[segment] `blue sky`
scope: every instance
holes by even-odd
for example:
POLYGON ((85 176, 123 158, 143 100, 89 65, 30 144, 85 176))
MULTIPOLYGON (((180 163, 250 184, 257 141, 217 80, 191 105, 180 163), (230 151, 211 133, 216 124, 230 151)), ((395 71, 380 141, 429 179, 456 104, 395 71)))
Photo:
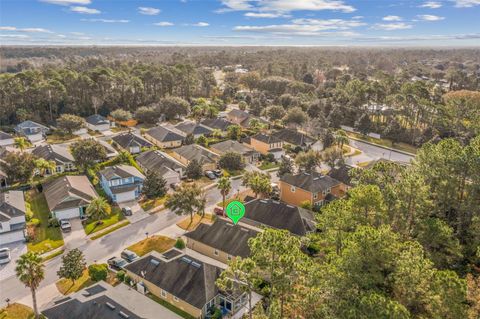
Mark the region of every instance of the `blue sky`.
POLYGON ((69 45, 279 45, 404 46, 480 46, 480 0, 440 0, 436 1, 418 0, 403 1, 375 0, 195 0, 0 0, 0 44, 69 45))

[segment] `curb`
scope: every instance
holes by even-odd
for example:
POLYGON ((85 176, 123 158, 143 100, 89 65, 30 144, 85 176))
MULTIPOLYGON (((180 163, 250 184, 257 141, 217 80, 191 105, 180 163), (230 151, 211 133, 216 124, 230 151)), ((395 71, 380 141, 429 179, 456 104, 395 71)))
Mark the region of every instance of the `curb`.
POLYGON ((352 140, 364 143, 381 148, 394 152, 401 153, 408 156, 416 157, 416 154, 411 153, 406 151, 396 149, 388 147, 374 143, 360 139, 352 137, 349 136, 348 138, 352 140))

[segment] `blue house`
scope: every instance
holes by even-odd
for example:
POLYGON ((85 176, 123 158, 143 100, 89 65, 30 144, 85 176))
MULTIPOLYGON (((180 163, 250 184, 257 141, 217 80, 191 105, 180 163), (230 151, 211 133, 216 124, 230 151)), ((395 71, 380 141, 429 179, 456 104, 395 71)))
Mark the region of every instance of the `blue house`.
POLYGON ((117 165, 115 166, 107 167, 99 172, 101 186, 106 193, 112 200, 114 202, 118 203, 130 201, 137 199, 140 196, 145 176, 134 167, 126 165, 117 165))

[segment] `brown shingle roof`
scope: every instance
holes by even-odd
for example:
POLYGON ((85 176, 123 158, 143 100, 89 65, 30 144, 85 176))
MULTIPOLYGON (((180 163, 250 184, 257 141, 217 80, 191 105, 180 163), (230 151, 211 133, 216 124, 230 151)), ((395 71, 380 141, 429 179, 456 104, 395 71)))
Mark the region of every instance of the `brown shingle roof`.
POLYGON ((60 177, 44 185, 44 194, 50 211, 71 208, 88 205, 92 200, 98 196, 93 186, 85 175, 78 176, 66 176, 60 177))

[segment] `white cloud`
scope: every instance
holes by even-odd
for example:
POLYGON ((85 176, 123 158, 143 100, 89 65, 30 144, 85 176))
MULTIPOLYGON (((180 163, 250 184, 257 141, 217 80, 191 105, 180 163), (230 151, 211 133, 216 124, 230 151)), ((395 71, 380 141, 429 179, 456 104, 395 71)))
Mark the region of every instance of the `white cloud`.
POLYGON ((444 20, 445 18, 440 16, 432 15, 418 15, 417 17, 422 20, 425 21, 437 21, 444 20))
POLYGON ((70 34, 78 36, 82 36, 86 34, 82 32, 70 32, 70 34))
POLYGON ((17 32, 36 33, 53 33, 52 31, 42 28, 18 28, 10 26, 2 26, 4 27, 0 27, 0 31, 13 31, 17 32))
POLYGON ((383 30, 387 30, 390 31, 394 30, 411 29, 413 26, 410 24, 408 24, 403 22, 400 22, 396 23, 388 23, 382 24, 384 23, 378 23, 373 26, 373 29, 383 30))
POLYGON ((102 12, 96 9, 90 8, 89 8, 81 6, 73 6, 75 7, 70 7, 70 11, 82 14, 99 14, 102 12))
POLYGON ((130 22, 130 20, 122 19, 118 20, 112 19, 81 19, 81 21, 90 22, 94 22, 111 23, 126 23, 130 22))
POLYGON ((216 12, 239 11, 248 11, 271 12, 279 13, 277 12, 288 13, 294 11, 317 11, 326 10, 339 11, 348 13, 353 12, 356 10, 353 6, 348 5, 342 0, 222 0, 223 8, 216 12))
POLYGON ((480 5, 480 0, 451 0, 455 2, 455 7, 464 8, 474 7, 475 6, 480 5))
POLYGON ((164 21, 160 22, 154 23, 154 25, 164 27, 169 26, 173 26, 174 24, 170 22, 164 21))
POLYGON ((390 15, 383 17, 382 20, 387 21, 402 21, 402 18, 398 16, 394 15, 390 15))
POLYGON ((87 5, 91 3, 91 0, 39 0, 42 2, 59 5, 66 5, 64 6, 71 5, 87 5))
POLYGON ((252 12, 248 12, 244 14, 245 17, 256 18, 273 18, 286 17, 290 17, 290 15, 287 15, 279 13, 270 13, 252 12))
POLYGON ((199 23, 190 24, 190 26, 199 27, 206 27, 210 25, 209 23, 205 22, 197 22, 199 23))
POLYGON ((367 24, 357 20, 327 19, 328 20, 315 19, 293 19, 290 24, 269 25, 251 26, 237 26, 233 29, 236 31, 259 32, 263 32, 281 35, 290 35, 313 36, 321 36, 333 34, 332 32, 327 33, 324 31, 343 31, 341 32, 335 32, 336 35, 343 36, 350 36, 356 34, 348 30, 365 25, 367 24))
POLYGON ((6 26, 0 26, 0 31, 16 31, 17 29, 16 27, 6 26))
POLYGON ((0 34, 0 37, 5 38, 20 38, 22 39, 29 38, 29 36, 20 34, 0 34))
POLYGON ((138 10, 140 14, 147 15, 158 15, 161 11, 160 9, 149 7, 138 7, 138 10))
POLYGON ((58 34, 57 37, 62 38, 66 38, 66 36, 62 34, 58 34))
POLYGON ((442 7, 442 4, 440 2, 432 1, 428 1, 419 6, 419 7, 423 8, 427 8, 436 9, 442 7))

